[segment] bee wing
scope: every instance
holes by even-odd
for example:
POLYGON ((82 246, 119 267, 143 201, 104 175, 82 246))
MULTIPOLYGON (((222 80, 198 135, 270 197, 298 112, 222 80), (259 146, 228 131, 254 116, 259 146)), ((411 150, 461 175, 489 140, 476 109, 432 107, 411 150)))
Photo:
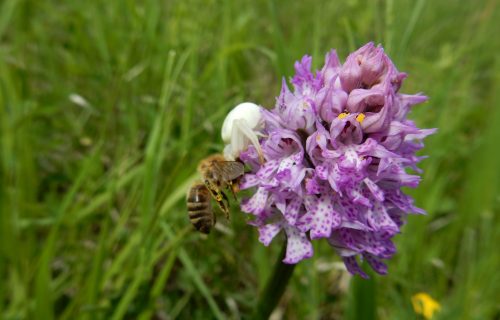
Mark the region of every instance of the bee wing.
POLYGON ((227 181, 233 180, 243 175, 244 173, 244 165, 241 163, 237 161, 221 161, 214 163, 215 172, 217 173, 219 179, 227 181))

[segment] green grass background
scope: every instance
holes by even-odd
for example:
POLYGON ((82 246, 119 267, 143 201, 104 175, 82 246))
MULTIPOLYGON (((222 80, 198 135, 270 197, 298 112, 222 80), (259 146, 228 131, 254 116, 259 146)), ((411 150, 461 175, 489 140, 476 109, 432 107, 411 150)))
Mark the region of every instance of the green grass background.
POLYGON ((442 309, 435 319, 500 319, 500 199, 499 195, 500 87, 500 12, 497 0, 408 1, 306 1, 120 0, 68 1, 1 0, 0 11, 0 319, 237 319, 249 316, 281 247, 278 238, 268 249, 257 242, 257 230, 245 224, 247 218, 234 207, 230 223, 219 216, 220 227, 207 238, 191 231, 184 202, 185 191, 196 176, 196 162, 222 148, 219 132, 225 114, 236 104, 247 99, 272 108, 283 76, 291 77, 295 60, 312 53, 315 67, 321 66, 325 52, 336 47, 343 61, 349 52, 371 40, 383 45, 400 70, 410 73, 401 92, 429 94, 430 102, 416 107, 410 116, 422 127, 438 127, 440 132, 426 140, 423 181, 419 189, 409 191, 428 216, 412 216, 396 242, 400 252, 390 261, 388 276, 375 276, 368 282, 352 281, 337 267, 339 259, 325 243, 315 243, 316 256, 300 263, 275 315, 288 319, 369 319, 417 319, 409 301, 415 292, 427 292, 441 303, 442 309))

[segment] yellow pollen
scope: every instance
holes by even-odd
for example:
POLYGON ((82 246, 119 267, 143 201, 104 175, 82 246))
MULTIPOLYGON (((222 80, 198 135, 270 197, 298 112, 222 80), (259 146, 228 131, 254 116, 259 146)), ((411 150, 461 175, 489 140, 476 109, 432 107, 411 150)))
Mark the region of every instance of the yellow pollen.
POLYGON ((340 119, 342 119, 348 116, 350 114, 348 113, 340 113, 337 118, 340 119))
POLYGON ((365 115, 362 113, 361 113, 356 117, 356 121, 359 121, 357 122, 362 123, 365 118, 365 115))

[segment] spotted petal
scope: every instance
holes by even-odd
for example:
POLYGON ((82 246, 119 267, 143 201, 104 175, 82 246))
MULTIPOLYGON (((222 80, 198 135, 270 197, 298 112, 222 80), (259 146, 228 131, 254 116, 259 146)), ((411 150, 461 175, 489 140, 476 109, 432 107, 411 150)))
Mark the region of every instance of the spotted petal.
POLYGON ((315 199, 314 203, 312 207, 309 211, 312 212, 313 220, 311 226, 311 234, 310 232, 311 239, 325 238, 330 237, 332 230, 340 226, 341 220, 340 213, 334 209, 334 202, 331 196, 323 195, 317 200, 314 196, 311 198, 315 199))
POLYGON ((258 228, 259 232, 259 241, 265 245, 266 246, 268 246, 276 235, 280 232, 281 228, 282 228, 281 223, 277 223, 273 224, 268 224, 261 226, 258 228))
POLYGON ((259 214, 264 211, 267 201, 269 192, 267 191, 263 188, 259 188, 255 194, 248 200, 244 203, 243 203, 241 207, 244 212, 250 213, 259 214))
POLYGON ((304 259, 312 257, 313 253, 313 248, 305 233, 299 231, 296 227, 288 225, 284 226, 287 236, 287 243, 286 254, 285 258, 282 262, 289 264, 294 264, 304 259))
POLYGON ((343 257, 343 260, 348 271, 352 274, 357 274, 366 279, 368 278, 368 275, 360 268, 358 263, 356 260, 355 256, 350 256, 348 257, 343 257))

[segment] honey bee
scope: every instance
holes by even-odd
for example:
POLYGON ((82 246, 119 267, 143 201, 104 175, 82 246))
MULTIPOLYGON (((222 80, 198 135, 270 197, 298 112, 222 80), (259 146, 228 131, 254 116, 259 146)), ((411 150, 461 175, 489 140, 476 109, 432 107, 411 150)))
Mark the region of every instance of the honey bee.
POLYGON ((215 200, 218 206, 229 220, 229 199, 223 191, 223 189, 229 188, 236 200, 236 194, 239 190, 238 185, 238 180, 244 173, 244 166, 241 162, 235 161, 228 161, 221 154, 216 154, 203 159, 198 166, 198 170, 203 178, 203 182, 196 182, 190 189, 188 193, 187 202, 188 213, 190 220, 196 229, 203 233, 208 234, 214 225, 216 220, 210 204, 210 196, 215 200))

